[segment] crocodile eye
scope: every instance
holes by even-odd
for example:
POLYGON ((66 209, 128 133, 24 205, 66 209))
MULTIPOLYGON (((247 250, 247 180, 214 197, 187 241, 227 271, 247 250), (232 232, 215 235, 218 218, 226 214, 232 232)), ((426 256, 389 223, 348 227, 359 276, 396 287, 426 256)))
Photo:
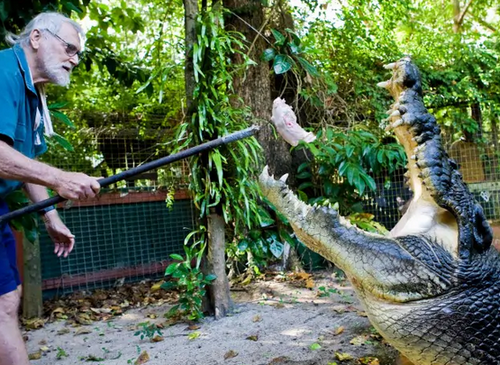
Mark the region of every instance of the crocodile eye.
POLYGON ((402 116, 404 114, 407 112, 407 107, 405 106, 400 106, 398 109, 398 110, 402 116))

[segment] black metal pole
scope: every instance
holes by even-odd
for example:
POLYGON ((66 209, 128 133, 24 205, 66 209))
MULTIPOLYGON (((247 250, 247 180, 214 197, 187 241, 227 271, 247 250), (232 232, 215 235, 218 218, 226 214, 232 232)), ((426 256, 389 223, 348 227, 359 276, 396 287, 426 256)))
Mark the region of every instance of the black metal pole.
MULTIPOLYGON (((97 180, 103 188, 117 182, 160 167, 180 160, 223 145, 227 144, 252 136, 259 130, 259 126, 253 126, 241 131, 235 132, 230 134, 171 155, 155 160, 106 178, 97 180)), ((38 211, 66 200, 66 199, 58 195, 50 198, 8 213, 4 215, 0 216, 0 225, 20 216, 38 211)))

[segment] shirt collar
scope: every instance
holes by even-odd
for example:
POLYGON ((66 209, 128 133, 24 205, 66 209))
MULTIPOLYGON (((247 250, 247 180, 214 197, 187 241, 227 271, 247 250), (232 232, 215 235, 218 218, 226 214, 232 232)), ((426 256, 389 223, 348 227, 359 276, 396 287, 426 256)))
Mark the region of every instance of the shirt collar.
POLYGON ((22 72, 27 89, 31 91, 32 93, 37 94, 31 75, 30 69, 23 48, 18 44, 17 44, 13 46, 13 50, 17 58, 19 66, 22 72))

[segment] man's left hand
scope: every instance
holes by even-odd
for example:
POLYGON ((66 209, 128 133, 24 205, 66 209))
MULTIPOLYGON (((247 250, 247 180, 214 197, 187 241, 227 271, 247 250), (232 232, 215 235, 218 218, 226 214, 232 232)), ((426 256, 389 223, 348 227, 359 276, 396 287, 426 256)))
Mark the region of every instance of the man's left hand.
POLYGON ((66 258, 73 249, 75 240, 74 241, 74 236, 60 218, 56 210, 48 211, 43 217, 43 221, 45 222, 46 229, 53 242, 55 246, 54 252, 58 257, 62 256, 66 258))

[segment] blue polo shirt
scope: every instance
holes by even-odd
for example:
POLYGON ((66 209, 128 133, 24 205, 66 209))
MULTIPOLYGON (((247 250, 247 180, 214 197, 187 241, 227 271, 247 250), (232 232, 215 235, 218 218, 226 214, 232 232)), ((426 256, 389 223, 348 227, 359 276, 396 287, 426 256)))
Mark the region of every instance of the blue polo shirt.
MULTIPOLYGON (((24 51, 18 44, 11 48, 0 51, 0 138, 7 142, 15 149, 31 159, 43 154, 47 149, 43 134, 43 120, 38 128, 34 130, 36 111, 40 106, 38 95, 33 83, 24 51), (38 144, 34 143, 38 139, 38 144)), ((21 182, 10 180, 0 179, 0 199, 21 186, 21 182)))

